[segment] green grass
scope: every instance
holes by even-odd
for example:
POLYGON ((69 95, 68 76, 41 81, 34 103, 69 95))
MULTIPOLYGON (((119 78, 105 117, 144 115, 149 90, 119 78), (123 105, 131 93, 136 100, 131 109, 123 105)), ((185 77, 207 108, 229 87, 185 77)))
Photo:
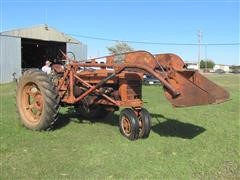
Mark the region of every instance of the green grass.
POLYGON ((145 107, 151 112, 153 119, 153 127, 149 138, 144 140, 139 140, 132 142, 121 136, 117 125, 119 112, 100 120, 96 122, 91 122, 76 116, 76 114, 66 112, 72 109, 61 108, 60 122, 55 131, 45 132, 34 132, 23 127, 19 123, 16 112, 14 94, 15 84, 9 84, 1 85, 0 98, 1 98, 0 125, 0 166, 1 170, 0 175, 0 179, 97 179, 199 179, 240 179, 240 165, 239 161, 240 157, 239 146, 240 119, 239 115, 240 107, 240 99, 239 75, 211 75, 209 78, 220 84, 230 91, 232 100, 222 104, 184 108, 173 108, 167 101, 163 95, 161 88, 157 86, 147 86, 143 88, 145 107))

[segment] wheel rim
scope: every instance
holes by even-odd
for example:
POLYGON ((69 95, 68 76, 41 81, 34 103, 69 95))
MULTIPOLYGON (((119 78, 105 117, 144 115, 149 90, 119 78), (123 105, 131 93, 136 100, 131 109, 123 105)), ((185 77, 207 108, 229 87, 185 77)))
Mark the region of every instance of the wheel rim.
POLYGON ((129 119, 125 116, 123 116, 121 122, 122 129, 125 135, 129 136, 131 133, 131 124, 129 119))
POLYGON ((22 111, 25 117, 26 121, 27 121, 30 123, 34 124, 39 122, 42 114, 43 104, 43 97, 41 92, 37 85, 35 83, 31 82, 32 83, 27 83, 23 88, 22 94, 21 97, 21 105, 22 111))

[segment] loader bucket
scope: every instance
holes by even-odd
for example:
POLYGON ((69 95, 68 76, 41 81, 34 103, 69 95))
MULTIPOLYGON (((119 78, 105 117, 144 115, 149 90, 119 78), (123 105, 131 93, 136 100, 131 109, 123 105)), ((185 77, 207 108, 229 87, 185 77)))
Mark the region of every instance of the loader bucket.
POLYGON ((197 71, 187 70, 183 70, 181 71, 176 71, 174 75, 174 78, 169 79, 169 83, 174 87, 180 92, 180 95, 176 97, 172 97, 172 95, 167 91, 169 90, 165 89, 165 94, 167 98, 174 106, 178 107, 182 107, 200 105, 212 104, 224 102, 228 100, 229 98, 229 94, 226 90, 209 80, 198 72, 197 71))
POLYGON ((165 70, 171 72, 167 74, 169 77, 167 80, 170 85, 179 92, 179 95, 174 97, 168 88, 164 88, 166 98, 175 106, 178 107, 182 107, 200 105, 212 104, 224 102, 229 99, 229 93, 224 89, 208 79, 202 75, 197 71, 187 69, 185 64, 182 59, 178 56, 174 54, 159 54, 154 56, 157 61, 165 70))

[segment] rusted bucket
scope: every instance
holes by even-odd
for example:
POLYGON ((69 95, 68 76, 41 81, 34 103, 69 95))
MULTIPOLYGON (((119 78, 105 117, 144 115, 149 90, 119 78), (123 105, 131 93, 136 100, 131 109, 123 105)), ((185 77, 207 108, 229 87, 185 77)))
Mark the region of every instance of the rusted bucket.
POLYGON ((224 89, 213 82, 209 80, 198 72, 196 71, 184 70, 186 71, 181 71, 175 72, 175 77, 174 79, 170 79, 170 84, 176 88, 180 93, 180 95, 176 97, 172 97, 169 92, 165 89, 165 94, 167 98, 174 106, 179 107, 191 106, 200 105, 212 104, 224 102, 228 100, 229 98, 229 93, 224 89))
POLYGON ((176 89, 177 89, 180 94, 175 97, 165 88, 165 95, 172 104, 177 107, 182 107, 200 105, 212 104, 224 102, 229 100, 229 93, 223 88, 219 86, 202 75, 198 71, 190 70, 186 69, 186 67, 184 63, 180 57, 174 54, 161 54, 155 55, 156 61, 163 66, 163 68, 169 72, 168 75, 169 78, 167 79, 168 83, 176 89))

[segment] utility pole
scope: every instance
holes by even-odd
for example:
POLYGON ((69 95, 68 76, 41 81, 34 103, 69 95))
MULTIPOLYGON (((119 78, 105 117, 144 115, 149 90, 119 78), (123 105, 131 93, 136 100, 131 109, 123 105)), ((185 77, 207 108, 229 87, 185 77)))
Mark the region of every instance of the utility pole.
POLYGON ((208 72, 208 68, 207 65, 208 67, 207 62, 208 64, 207 60, 208 62, 207 55, 207 45, 205 45, 205 72, 208 72))
POLYGON ((197 33, 198 37, 198 66, 200 70, 201 53, 201 48, 202 38, 202 34, 201 30, 198 30, 198 35, 197 33))

